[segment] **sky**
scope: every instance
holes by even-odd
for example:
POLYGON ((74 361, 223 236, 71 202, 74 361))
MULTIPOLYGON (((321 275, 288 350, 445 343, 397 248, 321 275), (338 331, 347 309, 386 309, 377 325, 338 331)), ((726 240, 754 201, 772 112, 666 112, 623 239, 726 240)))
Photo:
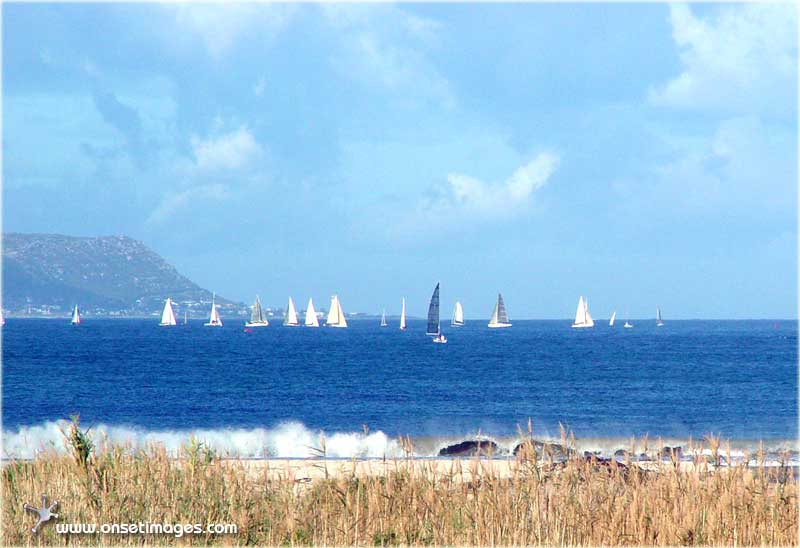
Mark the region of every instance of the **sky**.
POLYGON ((143 241, 195 282, 226 297, 250 303, 258 292, 265 304, 283 306, 288 296, 324 305, 337 292, 346 311, 398 314, 403 295, 412 314, 424 315, 434 285, 440 280, 444 310, 460 299, 468 319, 489 318, 498 292, 503 294, 511 320, 574 317, 579 294, 587 297, 594 317, 653 318, 658 305, 668 318, 797 318, 797 12, 793 4, 84 4, 5 4, 2 8, 3 230, 91 236, 124 234, 143 241))

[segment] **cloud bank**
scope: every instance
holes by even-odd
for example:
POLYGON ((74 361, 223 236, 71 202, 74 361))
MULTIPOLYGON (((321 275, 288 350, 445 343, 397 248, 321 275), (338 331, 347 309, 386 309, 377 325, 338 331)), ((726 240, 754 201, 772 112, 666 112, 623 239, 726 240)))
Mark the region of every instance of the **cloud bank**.
POLYGON ((679 50, 682 72, 663 85, 650 90, 648 99, 652 104, 680 108, 705 109, 772 109, 777 105, 794 104, 786 98, 794 97, 797 69, 797 12, 793 4, 756 3, 720 8, 715 17, 697 18, 687 4, 670 5, 670 17, 673 39, 679 50))
POLYGON ((546 184, 559 165, 559 157, 549 152, 542 152, 531 161, 515 170, 508 178, 500 182, 486 182, 470 176, 456 173, 448 174, 447 184, 435 189, 434 196, 423 200, 420 206, 420 212, 425 216, 431 218, 439 218, 451 216, 462 218, 467 215, 470 220, 500 219, 510 217, 518 213, 528 205, 532 195, 546 184))

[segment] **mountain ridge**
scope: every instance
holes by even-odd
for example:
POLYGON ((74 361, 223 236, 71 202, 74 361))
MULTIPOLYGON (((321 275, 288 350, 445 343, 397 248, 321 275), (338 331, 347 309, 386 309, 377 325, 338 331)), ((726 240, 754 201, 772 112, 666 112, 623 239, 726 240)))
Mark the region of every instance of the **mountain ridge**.
MULTIPOLYGON (((194 317, 207 314, 213 294, 178 272, 175 267, 141 241, 122 235, 87 237, 58 234, 8 232, 2 236, 3 282, 3 309, 13 313, 62 314, 78 303, 84 310, 100 315, 120 315, 124 316, 153 315, 161 310, 164 300, 169 297, 178 304, 179 309, 194 317)), ((217 296, 217 303, 223 311, 236 314, 247 312, 245 305, 217 296)))

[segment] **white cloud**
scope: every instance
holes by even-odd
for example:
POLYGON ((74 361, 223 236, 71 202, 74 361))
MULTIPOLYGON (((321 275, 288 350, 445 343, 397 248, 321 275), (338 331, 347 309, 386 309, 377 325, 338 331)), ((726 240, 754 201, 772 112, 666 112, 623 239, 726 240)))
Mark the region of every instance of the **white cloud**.
POLYGON ((188 212, 207 211, 209 204, 214 205, 240 197, 265 181, 263 162, 268 158, 266 152, 246 126, 223 133, 217 125, 225 123, 220 119, 214 119, 215 130, 210 136, 203 138, 193 135, 190 139, 193 159, 179 158, 164 174, 165 179, 176 182, 164 191, 161 199, 146 221, 148 225, 159 225, 188 212))
POLYGON ((226 186, 221 184, 211 184, 207 185, 203 185, 175 192, 168 192, 148 218, 146 222, 149 225, 161 224, 167 222, 178 213, 188 208, 198 207, 209 202, 217 202, 230 199, 230 193, 226 186))
POLYGON ((615 189, 619 196, 615 216, 635 225, 657 225, 674 221, 675 217, 713 220, 717 218, 745 220, 787 219, 794 215, 796 208, 796 138, 790 130, 765 125, 758 116, 746 116, 723 120, 712 135, 684 138, 662 135, 661 150, 671 158, 634 178, 616 181, 615 189))
POLYGON ((505 218, 521 211, 529 202, 532 195, 539 189, 546 184, 559 165, 559 158, 552 153, 543 152, 530 162, 520 167, 505 181, 494 183, 488 183, 466 175, 458 174, 451 174, 447 176, 448 185, 437 189, 438 196, 424 200, 420 205, 420 212, 430 218, 448 217, 457 212, 459 218, 467 217, 471 220, 505 218))
MULTIPOLYGON (((174 11, 175 19, 180 29, 198 36, 204 43, 210 55, 215 58, 221 58, 230 51, 241 36, 251 34, 261 39, 271 39, 284 29, 293 16, 296 7, 290 4, 256 2, 252 3, 180 3, 173 5, 167 5, 166 9, 174 11)), ((174 28, 170 30, 171 34, 175 32, 174 28)))
POLYGON ((326 21, 341 34, 343 48, 332 57, 332 63, 349 76, 364 85, 381 88, 396 94, 405 102, 421 100, 432 100, 447 108, 453 108, 456 104, 456 99, 449 83, 424 51, 433 49, 441 26, 438 22, 408 13, 395 7, 386 5, 324 4, 322 8, 326 21))
POLYGON ((201 139, 196 136, 191 137, 191 143, 196 162, 197 169, 206 172, 210 171, 239 169, 251 163, 262 154, 263 150, 247 127, 243 126, 229 133, 205 139, 201 139))
POLYGON ((715 11, 715 16, 704 19, 696 17, 687 4, 670 5, 670 18, 673 29, 673 39, 680 51, 682 72, 661 87, 649 91, 649 102, 658 105, 685 108, 712 108, 741 110, 791 108, 794 104, 797 69, 797 15, 793 4, 753 3, 744 5, 724 6, 715 11))

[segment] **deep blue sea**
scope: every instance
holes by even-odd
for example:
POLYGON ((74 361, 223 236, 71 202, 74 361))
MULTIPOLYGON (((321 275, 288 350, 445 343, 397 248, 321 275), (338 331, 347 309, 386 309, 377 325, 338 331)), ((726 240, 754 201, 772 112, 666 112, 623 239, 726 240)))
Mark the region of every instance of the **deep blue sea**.
POLYGON ((600 322, 594 329, 572 330, 569 321, 516 321, 510 329, 489 330, 485 321, 470 321, 462 328, 443 327, 449 344, 432 344, 423 321, 410 321, 408 331, 379 327, 378 321, 352 321, 348 329, 281 327, 280 322, 246 333, 241 321, 228 320, 223 328, 205 328, 200 320, 169 328, 159 327, 156 320, 104 320, 87 318, 81 326, 70 326, 67 320, 9 319, 2 332, 2 402, 5 456, 25 456, 50 444, 57 445, 59 421, 79 413, 82 424, 117 441, 178 443, 196 434, 229 451, 254 456, 293 454, 300 448, 319 444, 320 431, 324 431, 332 454, 345 454, 354 443, 371 455, 401 434, 422 440, 457 439, 476 434, 510 438, 531 419, 535 434, 557 437, 561 423, 579 438, 623 439, 628 437, 701 438, 708 432, 739 440, 792 440, 798 435, 798 346, 796 321, 670 321, 658 329, 653 320, 635 320, 633 330, 600 322))

